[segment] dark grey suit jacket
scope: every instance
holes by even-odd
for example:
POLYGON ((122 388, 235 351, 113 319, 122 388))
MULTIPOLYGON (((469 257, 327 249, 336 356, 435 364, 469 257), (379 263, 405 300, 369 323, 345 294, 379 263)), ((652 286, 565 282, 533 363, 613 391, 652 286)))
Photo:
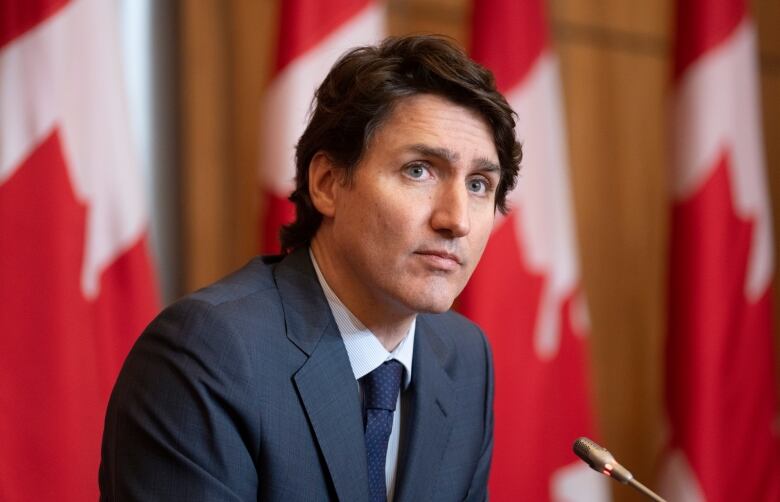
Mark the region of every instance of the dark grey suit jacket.
MULTIPOLYGON (((347 353, 306 251, 298 251, 282 259, 254 259, 238 272, 166 308, 142 334, 126 360, 111 397, 106 418, 99 478, 102 500, 181 501, 253 500, 306 501, 324 500, 363 501, 368 499, 367 469, 360 398, 347 353)), ((455 313, 418 316, 411 385, 403 394, 402 433, 395 495, 397 501, 484 500, 492 448, 492 364, 488 344, 477 327, 455 313)))

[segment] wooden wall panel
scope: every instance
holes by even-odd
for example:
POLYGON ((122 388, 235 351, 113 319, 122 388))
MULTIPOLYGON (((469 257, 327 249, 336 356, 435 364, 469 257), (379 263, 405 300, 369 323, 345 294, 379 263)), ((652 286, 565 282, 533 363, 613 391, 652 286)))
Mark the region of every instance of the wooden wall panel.
POLYGON ((758 0, 753 2, 753 10, 759 32, 759 44, 761 53, 762 79, 761 77, 764 143, 766 148, 766 155, 770 186, 770 193, 773 206, 775 246, 775 289, 774 304, 776 341, 775 346, 777 383, 780 390, 780 287, 780 217, 780 32, 777 28, 780 24, 780 3, 775 0, 758 0))
POLYGON ((262 115, 261 100, 274 60, 274 52, 268 48, 273 47, 277 36, 278 5, 274 2, 250 0, 234 0, 231 4, 231 44, 233 51, 231 96, 228 101, 233 115, 234 130, 231 137, 235 175, 231 191, 234 196, 232 200, 233 215, 226 223, 232 230, 233 240, 230 269, 235 269, 256 253, 258 248, 258 225, 259 193, 256 183, 259 166, 258 153, 261 121, 274 119, 262 115))
POLYGON ((780 3, 776 0, 753 0, 751 4, 754 18, 757 25, 762 55, 771 58, 772 62, 772 69, 764 68, 775 73, 780 70, 777 65, 780 63, 780 31, 778 28, 780 21, 780 3))
POLYGON ((671 25, 671 2, 646 0, 640 1, 610 0, 550 0, 548 9, 554 21, 574 24, 635 35, 644 35, 664 38, 668 35, 671 25))
POLYGON ((605 441, 644 479, 651 479, 653 453, 658 450, 660 397, 659 381, 663 310, 667 216, 665 200, 666 164, 663 154, 665 137, 662 125, 664 102, 665 64, 660 58, 639 56, 620 50, 578 43, 559 45, 567 109, 567 117, 575 208, 584 287, 589 301, 592 321, 591 348, 598 409, 605 441))
POLYGON ((761 79, 763 112, 764 134, 771 200, 773 205, 775 248, 775 278, 774 295, 775 331, 776 335, 775 342, 777 388, 780 389, 780 237, 780 140, 780 88, 780 67, 764 72, 761 79))
POLYGON ((223 98, 228 94, 230 69, 227 63, 230 51, 226 43, 225 9, 219 0, 197 2, 183 2, 180 8, 180 41, 182 56, 180 60, 180 157, 182 165, 180 172, 182 215, 183 285, 183 291, 193 290, 220 274, 229 260, 231 241, 223 223, 230 217, 229 199, 232 174, 229 170, 230 149, 228 143, 229 132, 232 128, 223 98))
POLYGON ((191 291, 207 284, 237 268, 250 258, 257 248, 257 195, 256 182, 260 111, 260 98, 269 71, 276 31, 277 1, 234 0, 230 2, 204 0, 199 2, 183 2, 180 8, 181 42, 180 75, 181 88, 180 117, 182 228, 181 247, 184 251, 182 292, 191 291))
POLYGON ((393 35, 431 33, 436 33, 446 35, 455 39, 465 47, 469 45, 469 5, 466 0, 389 0, 388 5, 388 33, 393 35))

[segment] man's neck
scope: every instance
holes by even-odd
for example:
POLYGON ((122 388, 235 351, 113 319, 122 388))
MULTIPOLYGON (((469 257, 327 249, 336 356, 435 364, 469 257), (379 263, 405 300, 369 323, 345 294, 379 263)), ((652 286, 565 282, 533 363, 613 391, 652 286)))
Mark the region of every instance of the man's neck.
POLYGON ((372 332, 389 353, 395 349, 406 336, 416 314, 401 308, 394 310, 382 306, 375 292, 364 292, 354 285, 348 270, 344 270, 340 261, 334 258, 316 237, 311 244, 312 252, 323 277, 333 292, 347 309, 368 329, 372 332))

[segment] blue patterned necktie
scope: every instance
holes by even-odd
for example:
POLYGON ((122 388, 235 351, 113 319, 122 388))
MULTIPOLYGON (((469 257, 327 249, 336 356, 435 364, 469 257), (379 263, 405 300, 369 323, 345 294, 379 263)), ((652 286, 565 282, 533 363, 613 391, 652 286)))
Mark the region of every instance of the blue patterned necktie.
POLYGON ((362 378, 364 397, 365 423, 365 442, 367 454, 369 493, 371 502, 386 502, 385 464, 388 441, 392 428, 394 413, 399 392, 403 368, 402 364, 396 360, 389 360, 362 378))

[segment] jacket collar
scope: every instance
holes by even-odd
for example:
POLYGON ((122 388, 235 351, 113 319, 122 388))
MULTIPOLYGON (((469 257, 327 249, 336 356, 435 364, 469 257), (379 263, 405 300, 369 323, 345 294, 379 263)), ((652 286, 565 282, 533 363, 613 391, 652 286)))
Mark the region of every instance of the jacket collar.
MULTIPOLYGON (((367 466, 361 408, 357 386, 344 345, 311 263, 307 249, 292 252, 276 266, 274 273, 284 310, 287 338, 309 357, 295 374, 293 379, 323 455, 339 500, 368 500, 367 466)), ((451 428, 449 416, 454 409, 456 398, 452 382, 445 369, 452 363, 453 350, 446 335, 437 331, 436 325, 422 315, 417 320, 411 385, 404 395, 404 417, 395 494, 395 500, 426 500, 432 497, 433 480, 447 444, 451 428)))
POLYGON ((452 362, 454 352, 446 335, 437 331, 435 323, 430 322, 428 316, 418 315, 414 352, 412 382, 404 402, 404 425, 401 441, 402 448, 396 484, 395 501, 433 500, 436 475, 449 439, 452 426, 450 418, 458 401, 453 384, 446 370, 452 362))
POLYGON ((293 252, 279 263, 274 272, 285 316, 286 332, 288 339, 309 357, 292 377, 323 456, 339 500, 365 500, 369 499, 366 456, 361 408, 357 387, 343 342, 317 279, 306 249, 293 252))

